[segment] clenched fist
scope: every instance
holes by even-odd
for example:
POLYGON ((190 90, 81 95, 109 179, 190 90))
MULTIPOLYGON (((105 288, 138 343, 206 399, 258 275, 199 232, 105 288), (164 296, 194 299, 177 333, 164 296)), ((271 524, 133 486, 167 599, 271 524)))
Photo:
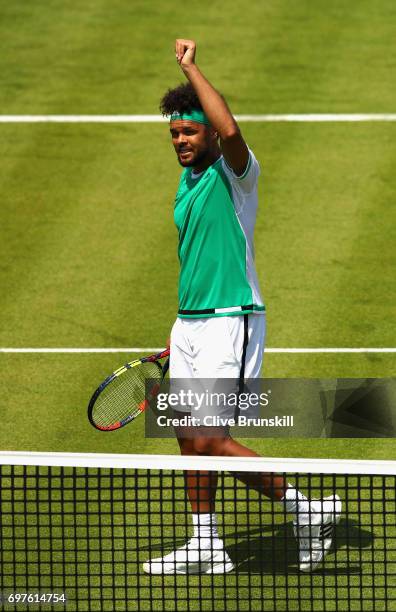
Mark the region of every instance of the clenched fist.
POLYGON ((185 67, 191 66, 195 61, 196 43, 191 40, 181 39, 177 39, 175 44, 175 48, 176 58, 178 63, 182 68, 185 67))

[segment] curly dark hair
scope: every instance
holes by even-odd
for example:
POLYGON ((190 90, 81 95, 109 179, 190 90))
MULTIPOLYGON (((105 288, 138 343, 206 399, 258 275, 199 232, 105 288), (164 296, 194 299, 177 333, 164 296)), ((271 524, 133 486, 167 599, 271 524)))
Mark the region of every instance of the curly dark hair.
POLYGON ((203 110, 198 97, 191 83, 181 83, 178 87, 168 90, 161 100, 160 105, 160 110, 164 116, 170 116, 174 111, 178 111, 179 113, 188 112, 194 109, 199 110, 203 110))

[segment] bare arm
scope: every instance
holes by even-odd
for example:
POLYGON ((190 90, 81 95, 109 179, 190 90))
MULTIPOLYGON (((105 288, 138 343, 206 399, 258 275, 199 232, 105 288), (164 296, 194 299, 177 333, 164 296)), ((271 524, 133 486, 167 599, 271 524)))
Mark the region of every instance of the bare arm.
POLYGON ((203 109, 211 125, 220 137, 220 145, 225 159, 228 164, 238 176, 242 175, 246 169, 248 163, 249 155, 247 146, 240 132, 238 125, 235 120, 225 101, 205 77, 195 63, 195 57, 196 45, 194 41, 182 39, 178 39, 175 46, 176 56, 178 62, 185 75, 192 85, 199 99, 203 109))

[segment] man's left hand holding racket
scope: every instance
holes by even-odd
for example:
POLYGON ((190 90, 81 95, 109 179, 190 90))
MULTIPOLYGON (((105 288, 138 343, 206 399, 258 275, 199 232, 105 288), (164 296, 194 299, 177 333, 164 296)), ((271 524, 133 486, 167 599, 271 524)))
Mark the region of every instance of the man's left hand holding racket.
POLYGON ((89 403, 88 410, 88 419, 96 429, 103 431, 111 431, 121 428, 133 420, 146 409, 151 399, 156 396, 160 388, 161 383, 169 368, 169 358, 170 350, 168 348, 162 352, 127 363, 107 377, 95 391, 89 403), (149 379, 151 388, 146 389, 146 383, 149 379), (165 364, 161 365, 160 360, 166 358, 165 364))

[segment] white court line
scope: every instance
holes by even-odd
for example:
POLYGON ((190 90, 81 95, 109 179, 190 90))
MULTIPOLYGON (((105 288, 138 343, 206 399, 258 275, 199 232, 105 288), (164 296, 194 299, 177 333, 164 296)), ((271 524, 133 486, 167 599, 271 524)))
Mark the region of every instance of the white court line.
POLYGON ((275 353, 396 353, 396 348, 373 348, 368 348, 269 348, 265 349, 266 352, 275 353))
POLYGON ((133 348, 0 348, 0 353, 157 353, 164 350, 164 348, 154 348, 150 347, 140 348, 135 347, 133 348))
MULTIPOLYGON (((162 123, 170 120, 159 115, 0 115, 0 123, 162 123)), ((392 122, 396 121, 396 113, 391 113, 379 114, 374 113, 370 114, 251 114, 235 115, 235 119, 240 122, 392 122)))
MULTIPOLYGON (((76 354, 89 353, 156 353, 164 350, 164 347, 138 347, 128 348, 123 348, 0 348, 0 353, 72 353, 76 354)), ((349 354, 358 353, 396 353, 396 348, 373 348, 368 348, 266 348, 265 353, 299 353, 304 354, 315 353, 319 354, 324 353, 345 353, 349 354)))

